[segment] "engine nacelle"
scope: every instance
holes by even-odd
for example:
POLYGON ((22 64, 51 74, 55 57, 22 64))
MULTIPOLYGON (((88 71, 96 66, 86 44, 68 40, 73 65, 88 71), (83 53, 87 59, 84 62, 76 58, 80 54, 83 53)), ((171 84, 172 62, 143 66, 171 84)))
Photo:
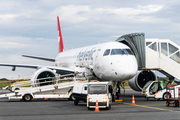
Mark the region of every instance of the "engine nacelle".
POLYGON ((57 76, 56 75, 56 74, 53 70, 45 68, 42 68, 38 70, 32 75, 31 79, 31 83, 32 87, 41 86, 53 84, 53 77, 57 76))
POLYGON ((128 81, 129 86, 134 90, 137 91, 141 91, 145 84, 149 81, 153 81, 157 80, 157 77, 153 71, 138 71, 136 75, 137 76, 135 76, 131 79, 128 81))

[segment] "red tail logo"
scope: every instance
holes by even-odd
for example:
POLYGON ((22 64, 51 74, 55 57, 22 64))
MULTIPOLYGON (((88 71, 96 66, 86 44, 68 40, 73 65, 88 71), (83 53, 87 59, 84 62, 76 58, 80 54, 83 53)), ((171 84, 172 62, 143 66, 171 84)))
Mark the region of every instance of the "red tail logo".
POLYGON ((62 36, 60 24, 59 16, 57 16, 57 20, 58 28, 58 39, 59 49, 59 53, 64 51, 64 48, 62 36))

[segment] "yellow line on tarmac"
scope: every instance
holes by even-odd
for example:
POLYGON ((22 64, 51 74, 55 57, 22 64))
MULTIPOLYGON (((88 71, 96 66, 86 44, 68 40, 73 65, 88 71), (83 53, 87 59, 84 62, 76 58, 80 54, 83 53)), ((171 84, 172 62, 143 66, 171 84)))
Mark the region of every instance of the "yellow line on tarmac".
MULTIPOLYGON (((159 108, 155 107, 151 107, 143 105, 139 105, 135 104, 137 105, 132 105, 135 106, 147 108, 155 109, 160 110, 174 112, 180 112, 180 111, 178 111, 166 109, 159 108)), ((124 103, 122 104, 131 105, 131 103, 122 102, 124 103)))

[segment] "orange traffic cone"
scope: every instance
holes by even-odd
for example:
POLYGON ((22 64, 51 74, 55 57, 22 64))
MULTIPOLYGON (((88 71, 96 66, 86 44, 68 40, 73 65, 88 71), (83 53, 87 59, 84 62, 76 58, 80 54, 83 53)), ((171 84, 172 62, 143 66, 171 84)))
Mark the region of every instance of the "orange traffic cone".
POLYGON ((94 113, 95 112, 101 112, 99 111, 98 100, 96 100, 96 101, 96 105, 94 113))
POLYGON ((137 105, 135 103, 134 94, 132 97, 132 105, 137 105))

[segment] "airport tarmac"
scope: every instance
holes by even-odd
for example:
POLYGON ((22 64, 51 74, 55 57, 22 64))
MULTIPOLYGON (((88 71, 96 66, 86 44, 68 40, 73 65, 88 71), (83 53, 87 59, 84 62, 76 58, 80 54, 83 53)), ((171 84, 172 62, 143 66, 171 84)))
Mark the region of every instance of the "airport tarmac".
MULTIPOLYGON (((94 110, 88 110, 86 106, 86 103, 82 102, 80 102, 76 107, 73 102, 74 101, 69 101, 65 99, 51 99, 47 100, 39 99, 33 100, 30 102, 25 102, 17 100, 0 99, 0 120, 33 120, 31 119, 38 120, 49 120, 56 119, 67 120, 85 120, 83 119, 90 120, 97 120, 95 119, 102 120, 120 120, 118 119, 127 120, 163 120, 180 119, 180 107, 172 107, 174 106, 166 107, 166 104, 165 106, 166 101, 156 101, 153 99, 148 100, 148 101, 143 97, 142 97, 140 92, 136 92, 132 90, 129 88, 127 88, 123 103, 119 102, 113 102, 111 110, 101 109, 100 108, 100 112, 94 112, 94 110), (137 105, 131 105, 132 101, 132 95, 136 96, 135 97, 135 104, 137 105)), ((0 90, 0 93, 6 92, 8 91, 0 90)), ((121 98, 123 99, 122 95, 121 98)))

